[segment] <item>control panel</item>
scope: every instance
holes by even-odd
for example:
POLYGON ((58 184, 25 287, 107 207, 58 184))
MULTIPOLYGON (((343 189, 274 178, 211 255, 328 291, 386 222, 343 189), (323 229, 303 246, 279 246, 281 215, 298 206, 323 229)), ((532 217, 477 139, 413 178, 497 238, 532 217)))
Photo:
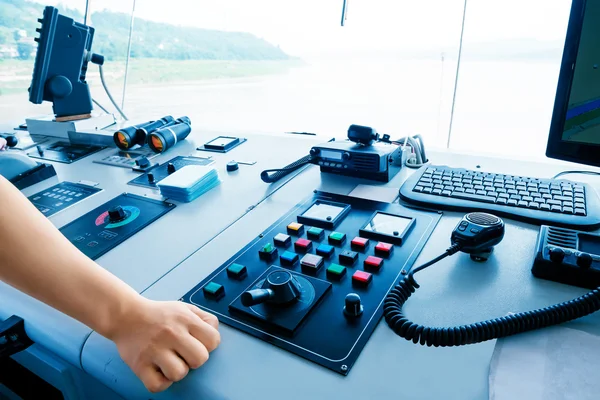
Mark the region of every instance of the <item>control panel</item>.
POLYGON ((103 190, 102 189, 81 184, 69 182, 62 182, 27 198, 35 205, 38 210, 48 217, 57 213, 103 190))
POLYGON ((182 300, 196 305, 218 316, 220 321, 344 375, 348 373, 381 318, 384 297, 403 274, 407 274, 441 217, 440 213, 409 209, 396 204, 381 203, 344 196, 317 193, 293 209, 242 249, 184 296, 182 300))
POLYGON ((532 270, 533 275, 537 277, 567 284, 591 289, 595 289, 600 286, 600 235, 568 229, 546 226, 541 226, 538 238, 534 263, 532 270))
POLYGON ((61 233, 66 237, 80 250, 88 257, 94 260, 111 250, 168 212, 175 208, 174 204, 155 200, 131 194, 124 193, 82 216, 60 229, 61 233))
POLYGON ((185 166, 192 165, 209 165, 214 163, 213 159, 188 156, 178 156, 166 162, 153 168, 147 172, 132 180, 127 184, 151 188, 157 188, 157 183, 185 166))

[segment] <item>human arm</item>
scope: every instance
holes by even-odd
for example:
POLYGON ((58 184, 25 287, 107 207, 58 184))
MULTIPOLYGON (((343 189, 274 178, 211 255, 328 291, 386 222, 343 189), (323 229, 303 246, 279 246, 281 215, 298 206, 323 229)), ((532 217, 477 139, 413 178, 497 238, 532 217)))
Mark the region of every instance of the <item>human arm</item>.
POLYGON ((219 345, 220 338, 217 318, 189 304, 178 302, 158 302, 145 299, 130 287, 87 257, 69 242, 13 185, 0 176, 0 244, 0 280, 78 320, 107 338, 114 341, 122 358, 151 392, 163 391, 174 382, 183 379, 191 368, 198 368, 208 360, 209 353, 219 345))

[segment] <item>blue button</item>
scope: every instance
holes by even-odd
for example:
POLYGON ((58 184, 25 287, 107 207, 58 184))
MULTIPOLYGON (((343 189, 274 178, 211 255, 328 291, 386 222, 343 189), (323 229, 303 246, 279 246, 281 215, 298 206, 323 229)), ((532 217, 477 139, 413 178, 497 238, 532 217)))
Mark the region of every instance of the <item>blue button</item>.
POLYGON ((327 258, 334 254, 334 247, 330 245, 322 244, 321 244, 316 248, 316 253, 321 256, 327 258))
POLYGON ((294 253, 289 251, 285 251, 280 257, 280 261, 282 265, 291 266, 295 264, 298 260, 299 259, 298 255, 294 253))

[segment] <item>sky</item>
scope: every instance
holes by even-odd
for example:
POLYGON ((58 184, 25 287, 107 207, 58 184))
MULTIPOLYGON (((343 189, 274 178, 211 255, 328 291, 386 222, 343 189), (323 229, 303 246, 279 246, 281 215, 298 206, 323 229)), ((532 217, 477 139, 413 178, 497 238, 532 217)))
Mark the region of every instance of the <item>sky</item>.
MULTIPOLYGON (((299 56, 332 52, 402 50, 430 49, 435 52, 458 48, 464 4, 464 0, 348 0, 348 13, 345 27, 340 27, 343 0, 167 0, 136 0, 136 17, 162 22, 213 29, 249 32, 280 46, 288 53, 299 56)), ((571 0, 468 0, 465 42, 489 42, 514 39, 534 39, 544 41, 563 41, 571 0)), ((92 11, 104 9, 128 13, 132 12, 133 0, 89 0, 92 11)), ((84 11, 86 0, 33 0, 50 5, 64 5, 84 11)))

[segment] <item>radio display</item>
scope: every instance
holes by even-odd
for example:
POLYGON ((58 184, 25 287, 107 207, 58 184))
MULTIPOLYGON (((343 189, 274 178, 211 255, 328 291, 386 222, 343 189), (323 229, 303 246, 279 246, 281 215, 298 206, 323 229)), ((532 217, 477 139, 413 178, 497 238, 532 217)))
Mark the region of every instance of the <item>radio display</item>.
POLYGON ((320 153, 321 158, 323 158, 342 161, 342 152, 336 151, 325 150, 321 150, 320 153))

